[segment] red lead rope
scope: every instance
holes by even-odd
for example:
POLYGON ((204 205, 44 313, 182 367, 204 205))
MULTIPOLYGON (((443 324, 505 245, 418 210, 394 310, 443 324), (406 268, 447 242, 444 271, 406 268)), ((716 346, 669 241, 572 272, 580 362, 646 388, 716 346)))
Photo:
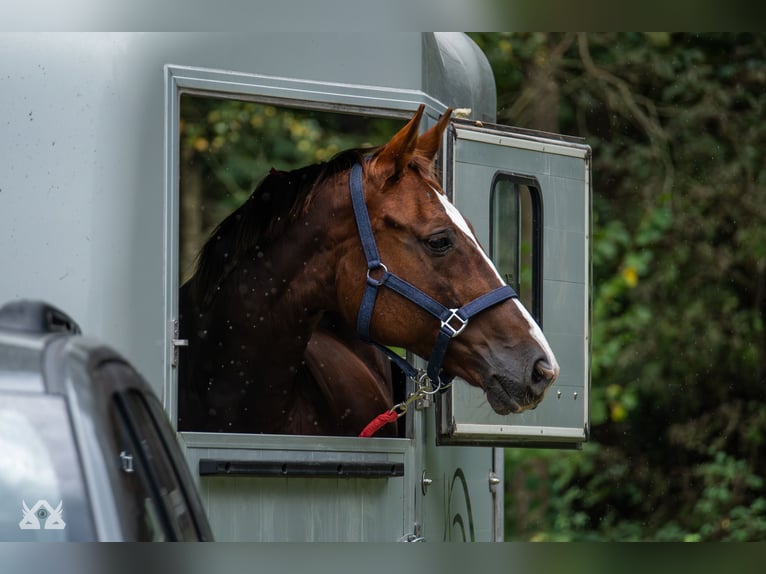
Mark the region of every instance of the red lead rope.
POLYGON ((399 414, 392 410, 383 413, 374 418, 360 433, 358 437, 370 437, 372 436, 385 425, 396 422, 399 418, 399 414))
POLYGON ((433 390, 423 384, 426 379, 426 374, 422 372, 417 380, 418 388, 407 397, 405 401, 395 405, 390 409, 374 418, 361 432, 358 437, 371 437, 384 426, 395 422, 406 413, 410 404, 419 400, 426 398, 450 387, 452 383, 444 386, 440 380, 437 387, 433 390))

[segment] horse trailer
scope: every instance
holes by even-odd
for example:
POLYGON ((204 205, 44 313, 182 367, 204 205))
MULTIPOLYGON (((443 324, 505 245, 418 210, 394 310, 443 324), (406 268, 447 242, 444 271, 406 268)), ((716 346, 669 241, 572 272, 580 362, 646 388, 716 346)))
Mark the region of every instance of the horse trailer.
MULTIPOLYGON (((589 435, 591 150, 581 139, 496 125, 495 81, 486 57, 467 35, 456 33, 346 33, 158 34, 0 34, 0 158, 0 226, 2 230, 0 304, 18 299, 40 299, 67 311, 88 334, 119 350, 151 384, 163 405, 195 479, 216 541, 503 541, 503 448, 579 448, 589 435), (327 158, 342 148, 383 144, 423 106, 421 132, 431 129, 448 109, 455 110, 442 136, 437 161, 440 186, 467 220, 500 274, 539 323, 558 360, 561 372, 538 407, 515 414, 499 414, 489 406, 484 390, 458 380, 440 393, 417 395, 398 422, 397 436, 371 437, 239 432, 178 427, 178 366, 189 348, 179 316, 179 291, 194 269, 196 254, 220 221, 235 210, 270 169, 286 171, 327 158), (242 173, 253 179, 245 190, 242 173)), ((417 391, 418 380, 401 380, 405 399, 417 391)), ((420 370, 427 361, 408 353, 409 360, 420 370)))

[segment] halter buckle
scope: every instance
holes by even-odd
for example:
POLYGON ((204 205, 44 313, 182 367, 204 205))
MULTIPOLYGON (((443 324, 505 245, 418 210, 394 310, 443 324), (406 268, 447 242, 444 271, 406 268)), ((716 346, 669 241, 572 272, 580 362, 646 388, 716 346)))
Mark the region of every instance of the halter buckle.
POLYGON ((441 330, 451 338, 455 337, 461 333, 468 323, 469 319, 464 319, 458 314, 459 310, 454 308, 449 310, 451 315, 446 319, 441 321, 441 330), (457 327, 453 327, 452 322, 454 318, 458 323, 457 327))

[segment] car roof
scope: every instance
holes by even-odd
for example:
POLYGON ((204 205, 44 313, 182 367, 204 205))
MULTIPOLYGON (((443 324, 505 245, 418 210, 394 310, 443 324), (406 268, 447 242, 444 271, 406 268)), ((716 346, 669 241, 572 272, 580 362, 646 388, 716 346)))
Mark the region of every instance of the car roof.
MULTIPOLYGON (((64 312, 49 304, 37 301, 21 300, 0 306, 0 392, 20 392, 58 394, 86 398, 102 390, 93 384, 90 373, 101 364, 113 361, 123 363, 132 369, 126 360, 115 351, 97 340, 83 336, 77 323, 64 312)), ((151 393, 150 386, 140 377, 131 378, 128 384, 142 391, 151 393)))

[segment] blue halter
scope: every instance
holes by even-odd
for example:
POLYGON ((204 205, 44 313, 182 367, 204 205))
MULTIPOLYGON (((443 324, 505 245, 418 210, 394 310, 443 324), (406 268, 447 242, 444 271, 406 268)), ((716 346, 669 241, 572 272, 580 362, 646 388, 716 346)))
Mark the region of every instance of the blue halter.
MULTIPOLYGON (((389 272, 380 259, 364 198, 362 175, 363 171, 361 164, 357 163, 352 167, 350 177, 350 193, 359 235, 367 262, 367 275, 366 284, 357 319, 357 333, 364 341, 373 343, 370 337, 370 326, 378 290, 382 286, 386 286, 440 320, 441 324, 428 362, 427 375, 436 387, 448 384, 453 377, 448 377, 440 373, 449 342, 463 331, 471 318, 486 309, 507 299, 519 297, 509 285, 504 285, 489 292, 458 308, 448 308, 406 281, 389 272), (379 277, 373 277, 373 273, 379 277)), ((375 343, 380 348, 403 370, 408 377, 414 378, 417 373, 415 368, 389 349, 375 343)))

